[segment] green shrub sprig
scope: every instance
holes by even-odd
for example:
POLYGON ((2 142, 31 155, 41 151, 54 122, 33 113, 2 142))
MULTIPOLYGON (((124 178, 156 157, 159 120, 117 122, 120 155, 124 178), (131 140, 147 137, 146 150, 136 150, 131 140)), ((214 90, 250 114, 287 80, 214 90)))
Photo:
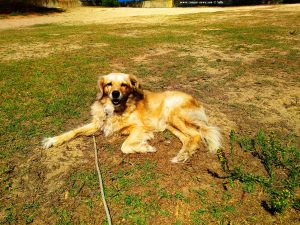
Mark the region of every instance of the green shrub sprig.
POLYGON ((229 159, 221 149, 218 150, 217 155, 222 168, 227 175, 225 178, 232 182, 232 181, 237 180, 247 186, 248 190, 252 190, 251 187, 256 184, 260 185, 268 195, 268 199, 262 204, 266 210, 272 213, 282 213, 287 207, 293 207, 296 209, 300 209, 300 200, 295 196, 296 190, 300 185, 300 180, 299 176, 300 170, 300 153, 296 146, 291 144, 284 144, 276 138, 274 134, 266 135, 261 129, 254 138, 245 137, 232 131, 230 133, 230 154, 229 159), (238 148, 245 152, 251 153, 253 157, 258 158, 266 170, 267 176, 256 175, 243 169, 243 164, 236 164, 235 151, 238 148))

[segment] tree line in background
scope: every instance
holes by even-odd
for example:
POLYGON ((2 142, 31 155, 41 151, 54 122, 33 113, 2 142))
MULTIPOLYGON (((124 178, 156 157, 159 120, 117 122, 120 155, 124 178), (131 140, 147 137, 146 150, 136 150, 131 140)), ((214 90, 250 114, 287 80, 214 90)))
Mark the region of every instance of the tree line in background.
POLYGON ((14 6, 15 5, 26 6, 33 5, 39 7, 41 7, 48 4, 49 3, 56 3, 60 0, 0 0, 0 6, 6 5, 10 5, 14 6))
POLYGON ((58 12, 65 11, 61 8, 59 8, 59 4, 63 4, 67 6, 73 3, 78 4, 79 0, 0 0, 0 13, 13 13, 34 12, 58 12))

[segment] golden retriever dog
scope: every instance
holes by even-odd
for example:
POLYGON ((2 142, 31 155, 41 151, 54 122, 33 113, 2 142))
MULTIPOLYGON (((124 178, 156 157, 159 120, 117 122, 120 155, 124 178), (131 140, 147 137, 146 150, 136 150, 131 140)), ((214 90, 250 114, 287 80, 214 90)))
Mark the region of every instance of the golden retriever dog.
POLYGON ((160 132, 167 129, 180 139, 182 143, 182 147, 177 156, 170 161, 174 163, 181 162, 185 162, 199 147, 201 140, 206 144, 210 152, 215 153, 221 146, 221 136, 218 128, 209 124, 203 106, 191 96, 185 93, 177 91, 153 92, 147 90, 143 90, 139 81, 135 76, 121 73, 112 73, 101 77, 98 79, 98 88, 97 99, 91 107, 92 121, 90 123, 78 128, 54 137, 46 138, 43 141, 43 147, 48 148, 52 146, 57 146, 63 143, 81 135, 92 135, 100 129, 106 137, 116 132, 129 135, 120 148, 123 153, 139 153, 154 152, 157 150, 152 146, 147 142, 154 137, 154 132, 160 132))

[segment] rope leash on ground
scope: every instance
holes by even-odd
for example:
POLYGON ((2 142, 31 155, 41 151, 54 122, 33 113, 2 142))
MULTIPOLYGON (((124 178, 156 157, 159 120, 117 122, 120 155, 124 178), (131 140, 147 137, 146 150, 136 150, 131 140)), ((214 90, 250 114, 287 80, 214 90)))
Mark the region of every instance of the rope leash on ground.
POLYGON ((99 185, 101 193, 102 200, 106 215, 107 219, 109 225, 112 225, 111 218, 108 206, 107 205, 104 193, 104 191, 102 177, 99 167, 97 149, 95 138, 94 134, 93 137, 94 144, 95 160, 96 168, 98 175, 99 181, 99 185))

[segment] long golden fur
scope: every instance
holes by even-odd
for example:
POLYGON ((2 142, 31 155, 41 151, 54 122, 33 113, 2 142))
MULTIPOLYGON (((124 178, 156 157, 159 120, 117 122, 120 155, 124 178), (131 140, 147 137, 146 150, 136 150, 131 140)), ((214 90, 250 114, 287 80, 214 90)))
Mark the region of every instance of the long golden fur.
POLYGON ((221 147, 221 136, 218 128, 209 124, 203 106, 191 96, 182 92, 176 91, 154 92, 141 89, 141 85, 136 77, 131 75, 120 73, 113 73, 100 77, 98 83, 98 88, 97 99, 91 108, 92 122, 83 126, 57 136, 43 139, 43 144, 44 148, 48 148, 52 146, 57 146, 78 136, 83 135, 92 135, 100 129, 106 137, 116 132, 120 132, 128 136, 120 148, 123 153, 135 153, 156 152, 155 148, 147 143, 153 137, 153 133, 168 130, 178 137, 182 143, 182 147, 178 154, 170 161, 175 162, 185 161, 198 149, 201 139, 207 145, 210 152, 215 153, 217 149, 221 147))

